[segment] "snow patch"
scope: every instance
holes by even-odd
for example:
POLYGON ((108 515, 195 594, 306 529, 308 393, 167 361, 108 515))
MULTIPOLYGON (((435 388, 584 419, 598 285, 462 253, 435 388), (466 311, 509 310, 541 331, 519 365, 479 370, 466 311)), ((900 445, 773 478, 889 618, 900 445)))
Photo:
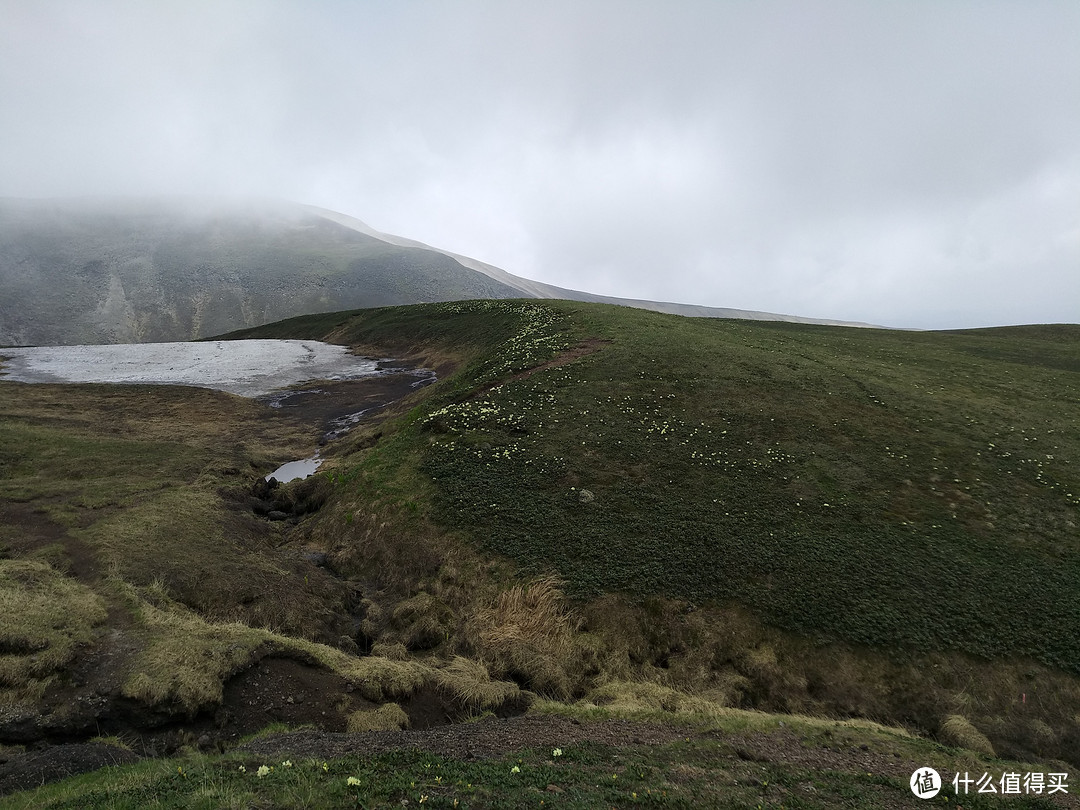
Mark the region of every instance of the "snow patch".
POLYGON ((253 340, 63 346, 0 349, 0 357, 7 358, 0 367, 0 379, 33 383, 137 383, 185 385, 217 389, 248 397, 261 396, 294 384, 317 379, 340 380, 354 379, 379 374, 376 361, 350 354, 345 347, 309 340, 282 340, 253 340))

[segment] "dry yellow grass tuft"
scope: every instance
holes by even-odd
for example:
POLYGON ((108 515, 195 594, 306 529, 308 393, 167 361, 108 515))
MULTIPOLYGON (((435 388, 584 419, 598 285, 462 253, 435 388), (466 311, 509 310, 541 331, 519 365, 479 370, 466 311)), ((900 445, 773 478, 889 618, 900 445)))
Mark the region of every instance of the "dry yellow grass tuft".
POLYGON ((369 731, 386 731, 406 729, 410 724, 408 716, 402 708, 396 703, 387 703, 374 710, 364 710, 353 712, 348 718, 346 730, 350 733, 355 733, 369 731))
POLYGON ((191 713, 221 703, 225 679, 250 663, 258 647, 273 640, 273 634, 238 623, 210 624, 197 615, 178 606, 163 608, 142 601, 139 610, 145 645, 133 662, 132 673, 121 689, 124 695, 152 706, 163 704, 178 705, 191 713))
MULTIPOLYGON (((340 655, 346 661, 336 660, 332 668, 352 682, 359 690, 363 697, 374 702, 379 702, 392 698, 403 698, 412 695, 431 677, 431 669, 426 665, 413 661, 395 661, 371 656, 357 659, 340 655)), ((339 658, 335 655, 326 655, 323 660, 333 660, 339 658)), ((322 649, 333 654, 340 652, 329 648, 322 649)))
POLYGON ((409 652, 405 645, 399 642, 380 642, 373 643, 370 655, 396 661, 403 661, 409 659, 409 652))
POLYGON ((518 585, 499 593, 493 605, 478 609, 470 624, 471 640, 490 671, 499 677, 511 677, 537 692, 557 697, 567 697, 571 690, 572 681, 567 672, 575 649, 574 640, 577 622, 564 606, 565 598, 555 577, 545 577, 526 585, 518 585))
POLYGON ((631 713, 645 711, 660 711, 666 713, 694 717, 698 719, 713 719, 725 715, 727 711, 721 704, 652 682, 613 681, 591 691, 586 698, 588 702, 617 713, 631 713))
POLYGON ((16 702, 37 697, 51 675, 72 661, 77 645, 92 641, 94 627, 106 619, 106 607, 101 597, 85 586, 51 568, 45 561, 24 560, 0 560, 0 702, 16 702))
POLYGON ((460 706, 470 712, 498 709, 508 701, 518 699, 521 695, 519 687, 514 683, 502 681, 492 681, 488 670, 482 663, 459 656, 455 656, 448 665, 435 671, 436 681, 440 689, 447 694, 460 706))
POLYGON ((945 717, 938 734, 939 740, 946 745, 963 748, 994 757, 996 753, 989 739, 983 734, 962 715, 954 714, 945 717))
POLYGON ((392 622, 401 635, 401 641, 408 649, 417 650, 431 649, 449 638, 452 612, 448 606, 439 599, 423 591, 401 602, 393 611, 392 622))

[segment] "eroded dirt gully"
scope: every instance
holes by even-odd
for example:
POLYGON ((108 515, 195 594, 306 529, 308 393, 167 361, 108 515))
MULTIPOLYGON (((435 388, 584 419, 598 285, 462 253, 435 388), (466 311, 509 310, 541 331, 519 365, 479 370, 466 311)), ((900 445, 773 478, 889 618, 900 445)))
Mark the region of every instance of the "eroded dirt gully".
MULTIPOLYGON (((191 719, 148 707, 120 696, 127 663, 138 651, 127 612, 112 605, 99 640, 82 651, 62 677, 48 689, 35 711, 0 710, 0 796, 100 767, 173 753, 188 745, 204 750, 221 750, 274 722, 311 726, 331 732, 343 732, 348 712, 377 707, 353 692, 352 686, 334 673, 268 648, 254 655, 253 662, 226 682, 222 705, 191 719), (88 741, 94 737, 117 736, 128 748, 88 741)), ((267 419, 289 418, 317 428, 326 453, 332 453, 332 442, 357 425, 377 423, 391 414, 409 395, 437 379, 437 372, 407 361, 380 361, 381 374, 359 380, 318 383, 265 397, 267 419)), ((11 547, 20 556, 46 544, 63 546, 65 574, 91 586, 99 582, 102 575, 94 552, 45 513, 23 504, 0 504, 0 514, 11 535, 25 538, 11 547)), ((402 704, 414 728, 423 729, 457 720, 453 707, 433 690, 422 690, 402 704)), ((272 490, 257 478, 243 507, 268 521, 275 505, 272 490)), ((301 504, 296 513, 280 514, 279 519, 297 522, 305 510, 319 505, 301 504)), ((318 555, 305 555, 305 563, 332 575, 318 555)))

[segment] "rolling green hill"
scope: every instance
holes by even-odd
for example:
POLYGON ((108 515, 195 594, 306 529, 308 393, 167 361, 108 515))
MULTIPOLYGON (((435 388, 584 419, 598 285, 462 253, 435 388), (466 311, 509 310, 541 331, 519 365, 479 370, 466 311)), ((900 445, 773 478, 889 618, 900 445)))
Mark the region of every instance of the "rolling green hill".
POLYGON ((0 385, 0 502, 5 525, 30 529, 1 531, 0 597, 35 607, 3 628, 1 736, 5 742, 95 733, 151 734, 153 723, 204 730, 239 708, 251 673, 298 666, 326 680, 314 722, 323 729, 366 728, 405 713, 416 726, 434 704, 449 717, 516 711, 539 695, 585 713, 648 710, 651 717, 718 717, 742 709, 873 720, 988 754, 1080 764, 1080 471, 1080 326, 1066 325, 923 333, 680 317, 588 303, 488 299, 302 316, 230 335, 323 339, 439 369, 440 379, 323 448, 325 467, 311 479, 279 488, 276 504, 305 504, 289 521, 269 522, 249 509, 258 476, 314 447, 319 429, 230 396, 178 388, 0 385), (116 681, 115 692, 99 691, 101 673, 116 681))
MULTIPOLYGON (((829 692, 837 677, 825 669, 793 675, 794 660, 831 648, 930 662, 930 655, 962 656, 976 669, 988 662, 1027 661, 1075 675, 1080 669, 1080 606, 1080 446, 1074 426, 1080 419, 1080 327, 1072 325, 923 333, 683 318, 582 304, 457 303, 353 315, 339 323, 292 321, 249 335, 300 334, 371 346, 408 337, 422 345, 441 340, 472 358, 457 377, 445 381, 393 436, 343 466, 336 481, 343 503, 362 512, 386 499, 486 553, 508 558, 526 575, 555 574, 580 601, 615 593, 639 604, 655 595, 678 601, 692 617, 700 606, 735 607, 799 643, 773 675, 795 683, 744 690, 749 705, 772 689, 780 705, 800 709, 844 701, 829 692)), ((641 656, 687 686, 725 688, 753 668, 702 629, 696 645, 686 623, 641 656)), ((888 713, 914 719, 924 710, 898 698, 888 713)), ((1004 687, 1019 694, 1038 689, 1037 677, 1004 687)), ((346 543, 337 526, 321 526, 313 534, 346 543)), ((331 509, 324 522, 345 520, 331 509)))

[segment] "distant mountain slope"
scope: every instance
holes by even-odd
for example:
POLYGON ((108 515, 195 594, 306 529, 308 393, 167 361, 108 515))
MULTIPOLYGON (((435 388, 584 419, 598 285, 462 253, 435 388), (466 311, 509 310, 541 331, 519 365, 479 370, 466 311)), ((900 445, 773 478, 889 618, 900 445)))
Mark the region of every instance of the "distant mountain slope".
POLYGON ((285 203, 228 204, 171 200, 7 200, 0 201, 0 344, 14 345, 165 341, 197 338, 302 314, 403 303, 521 296, 519 291, 432 249, 394 245, 342 226, 301 206, 285 203))
POLYGON ((372 229, 357 219, 328 210, 288 202, 191 199, 0 199, 0 345, 27 345, 163 341, 199 338, 299 315, 387 305, 470 299, 555 298, 626 305, 683 315, 817 322, 796 317, 756 312, 620 299, 567 290, 516 276, 491 265, 372 229))
MULTIPOLYGON (((655 301, 608 296, 563 288, 514 275, 492 265, 451 252, 440 251, 466 266, 520 291, 521 296, 541 299, 568 300, 619 305, 665 313, 694 317, 730 318, 815 324, 874 327, 867 323, 810 318, 760 311, 655 301)), ((317 212, 325 218, 392 244, 437 250, 423 243, 379 232, 360 220, 336 212, 309 206, 309 210, 317 212)))

